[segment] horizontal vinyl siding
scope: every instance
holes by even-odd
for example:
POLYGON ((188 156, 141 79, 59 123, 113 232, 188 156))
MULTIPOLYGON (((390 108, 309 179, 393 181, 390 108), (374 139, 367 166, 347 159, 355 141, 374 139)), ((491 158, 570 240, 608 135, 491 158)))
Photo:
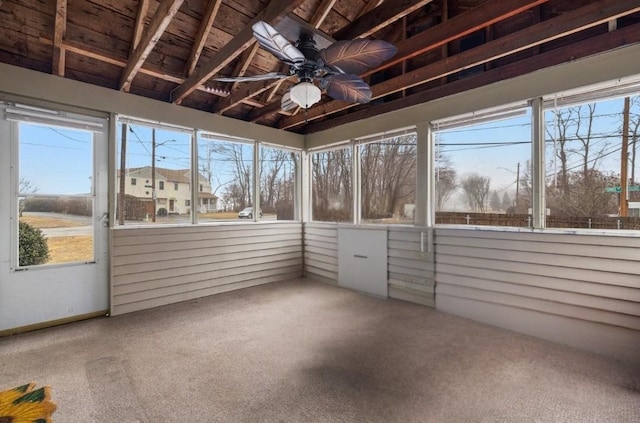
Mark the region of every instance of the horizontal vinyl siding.
POLYGON ((640 365, 640 251, 640 238, 615 236, 528 232, 511 232, 436 228, 436 305, 438 309, 495 325, 617 357, 640 365))
POLYGON ((300 277, 302 270, 302 239, 301 224, 295 223, 257 224, 139 228, 125 228, 112 230, 111 289, 111 314, 115 315, 197 298, 241 288, 300 277))
POLYGON ((429 238, 427 230, 413 227, 388 227, 388 273, 389 297, 418 303, 432 307, 435 307, 434 296, 434 257, 433 248, 430 249, 428 244, 429 238))
POLYGON ((304 226, 304 275, 309 278, 332 284, 337 285, 338 281, 338 228, 337 224, 329 223, 306 223, 304 226))

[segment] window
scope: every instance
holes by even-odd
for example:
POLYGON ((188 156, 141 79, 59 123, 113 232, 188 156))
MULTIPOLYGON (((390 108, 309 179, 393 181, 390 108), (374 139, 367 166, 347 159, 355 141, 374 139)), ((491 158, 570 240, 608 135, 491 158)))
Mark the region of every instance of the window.
POLYGON ((186 207, 190 207, 191 203, 192 202, 188 199, 185 200, 185 205, 186 207))
POLYGON ((131 185, 135 186, 137 182, 136 178, 131 178, 131 185))
POLYGON ((300 158, 300 152, 261 145, 260 150, 260 166, 259 170, 260 176, 260 207, 263 213, 261 220, 296 220, 296 183, 300 158))
POLYGON ((116 174, 118 179, 117 188, 117 224, 122 225, 129 222, 136 224, 169 223, 174 224, 178 223, 191 224, 191 209, 182 205, 191 198, 191 146, 193 130, 148 122, 126 117, 120 117, 117 126, 118 145, 117 158, 118 168, 116 174), (119 180, 126 177, 140 179, 145 184, 120 185, 119 180), (173 184, 174 190, 170 194, 165 191, 165 183, 173 184))
POLYGON ((338 148, 326 151, 313 152, 311 156, 311 167, 312 189, 311 197, 312 205, 312 219, 316 221, 353 222, 353 195, 352 150, 350 146, 346 148, 338 148))
POLYGON ((445 120, 433 123, 436 158, 435 163, 435 194, 436 223, 507 226, 519 226, 528 227, 532 225, 531 212, 532 187, 531 166, 531 109, 522 104, 445 120))
POLYGON ((202 187, 198 194, 198 216, 199 222, 207 222, 225 220, 238 220, 238 213, 245 208, 253 206, 254 179, 253 174, 253 165, 254 145, 252 141, 213 133, 199 132, 197 141, 198 159, 198 173, 199 183, 202 187))
POLYGON ((93 165, 95 132, 66 126, 65 122, 38 123, 38 118, 29 118, 29 122, 21 121, 23 111, 19 109, 13 110, 7 109, 8 121, 14 114, 17 121, 18 167, 17 171, 18 187, 17 201, 18 211, 17 263, 18 267, 94 261, 94 176, 93 165), (72 231, 59 229, 73 227, 72 231))
POLYGON ((545 184, 546 204, 547 210, 546 227, 598 229, 640 229, 640 223, 636 217, 640 208, 640 186, 638 174, 637 155, 640 136, 640 94, 586 102, 577 102, 569 96, 560 96, 547 99, 545 113, 547 165, 545 184), (626 175, 626 186, 622 187, 622 175, 626 175), (626 131, 627 137, 622 137, 626 131))
POLYGON ((376 223, 391 224, 396 223, 413 224, 414 220, 416 181, 416 133, 403 133, 393 136, 387 136, 375 141, 364 144, 359 147, 360 155, 361 195, 361 222, 366 223, 376 223))
POLYGON ((204 186, 205 185, 201 184, 199 186, 199 192, 203 192, 204 190, 204 186))

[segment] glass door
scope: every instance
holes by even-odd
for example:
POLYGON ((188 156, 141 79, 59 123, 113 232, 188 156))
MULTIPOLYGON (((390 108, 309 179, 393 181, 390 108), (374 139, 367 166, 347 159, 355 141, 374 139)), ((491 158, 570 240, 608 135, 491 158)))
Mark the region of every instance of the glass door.
POLYGON ((108 245, 107 156, 106 119, 90 117, 20 106, 10 105, 4 108, 5 121, 0 129, 4 149, 10 144, 11 182, 9 220, 11 240, 8 257, 9 273, 0 283, 3 294, 0 298, 0 331, 93 316, 105 313, 108 308, 108 245))

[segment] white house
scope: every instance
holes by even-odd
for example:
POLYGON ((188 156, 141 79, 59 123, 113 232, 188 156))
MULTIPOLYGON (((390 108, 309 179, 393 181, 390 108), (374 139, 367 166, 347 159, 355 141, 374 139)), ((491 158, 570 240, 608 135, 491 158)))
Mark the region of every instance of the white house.
MULTIPOLYGON (((168 214, 188 214, 191 210, 190 169, 172 169, 155 167, 156 201, 156 213, 162 213, 160 209, 165 209, 168 214)), ((126 195, 141 199, 152 199, 153 195, 152 182, 152 170, 150 165, 145 167, 127 168, 124 187, 126 195)), ((198 198, 198 212, 202 213, 217 210, 217 197, 211 193, 211 186, 205 177, 199 174, 198 198)), ((118 174, 117 186, 120 187, 120 175, 118 174)))

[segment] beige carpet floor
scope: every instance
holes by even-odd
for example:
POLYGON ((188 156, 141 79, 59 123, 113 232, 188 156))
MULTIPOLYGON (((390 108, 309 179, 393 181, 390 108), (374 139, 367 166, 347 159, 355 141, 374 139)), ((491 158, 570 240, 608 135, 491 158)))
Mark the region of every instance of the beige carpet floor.
POLYGON ((29 381, 52 385, 52 399, 58 404, 54 422, 535 422, 640 422, 640 374, 614 360, 572 348, 509 332, 404 302, 380 299, 321 284, 304 280, 267 285, 117 317, 95 319, 0 339, 0 386, 14 386, 29 381))

